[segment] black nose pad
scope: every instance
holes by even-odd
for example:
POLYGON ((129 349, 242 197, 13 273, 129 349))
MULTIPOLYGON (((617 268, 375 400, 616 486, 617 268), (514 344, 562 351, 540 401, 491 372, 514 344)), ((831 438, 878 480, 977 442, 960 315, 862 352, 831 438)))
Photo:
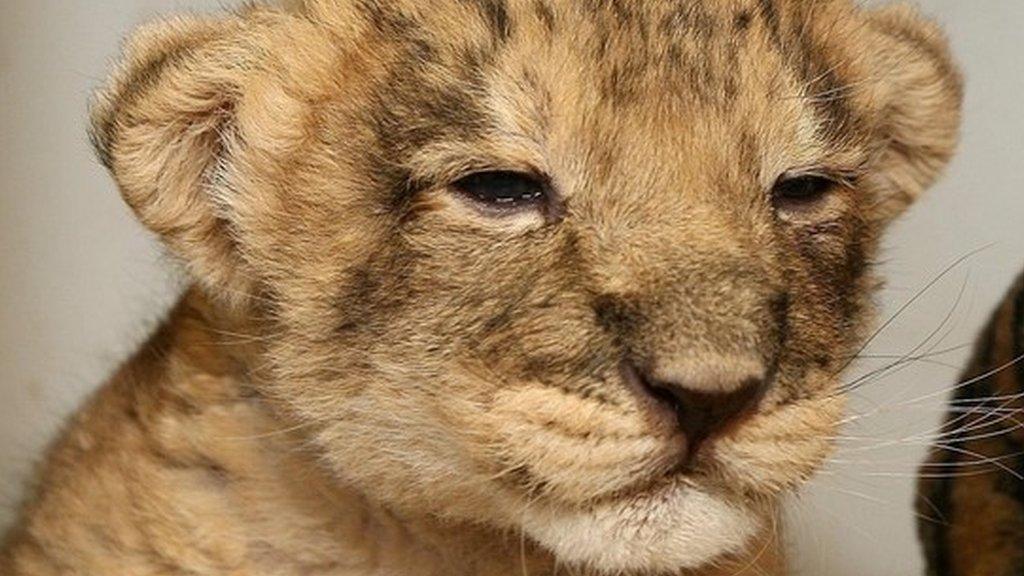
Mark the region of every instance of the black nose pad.
POLYGON ((691 461, 707 438, 725 433, 753 411, 764 394, 764 382, 758 379, 753 379, 743 382, 739 387, 727 392, 713 392, 691 389, 682 384, 647 379, 643 378, 644 383, 652 395, 670 407, 675 413, 679 428, 685 435, 687 442, 687 464, 691 461))

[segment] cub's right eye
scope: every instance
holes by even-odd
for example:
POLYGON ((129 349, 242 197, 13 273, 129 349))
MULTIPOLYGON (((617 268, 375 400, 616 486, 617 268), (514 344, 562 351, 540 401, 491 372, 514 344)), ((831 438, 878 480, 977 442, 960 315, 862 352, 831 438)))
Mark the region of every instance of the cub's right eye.
POLYGON ((542 204, 548 199, 549 192, 547 183, 542 179, 532 174, 510 171, 489 171, 471 174, 451 183, 454 189, 472 200, 493 208, 519 208, 530 207, 542 204))

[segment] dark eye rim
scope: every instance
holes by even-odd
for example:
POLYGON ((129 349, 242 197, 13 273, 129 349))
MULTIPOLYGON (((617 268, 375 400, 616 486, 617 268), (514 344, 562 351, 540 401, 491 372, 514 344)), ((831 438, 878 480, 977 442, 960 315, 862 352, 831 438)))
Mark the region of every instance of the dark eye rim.
POLYGON ((450 188, 472 201, 493 210, 517 210, 544 205, 552 199, 552 187, 549 177, 530 171, 506 169, 489 169, 476 171, 457 178, 450 183, 450 188))
POLYGON ((791 171, 780 175, 772 186, 771 195, 772 204, 778 209, 806 207, 818 203, 839 187, 847 184, 844 178, 822 171, 791 171))

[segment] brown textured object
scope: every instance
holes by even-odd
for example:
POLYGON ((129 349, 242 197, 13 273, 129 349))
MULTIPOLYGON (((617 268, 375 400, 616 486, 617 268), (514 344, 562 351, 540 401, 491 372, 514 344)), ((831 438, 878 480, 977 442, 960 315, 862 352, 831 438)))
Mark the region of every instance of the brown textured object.
POLYGON ((952 406, 942 433, 941 445, 934 447, 927 462, 922 466, 918 494, 919 531, 926 552, 929 576, 1018 576, 1024 572, 1024 416, 1024 281, 1021 276, 998 307, 976 346, 974 356, 953 394, 952 406))
POLYGON ((129 206, 183 264, 194 283, 158 333, 73 418, 39 469, 35 486, 0 554, 3 576, 514 575, 592 574, 717 576, 743 570, 782 575, 778 498, 813 474, 828 453, 843 411, 839 374, 865 335, 871 316, 872 264, 883 227, 937 178, 956 145, 962 85, 937 28, 908 8, 860 9, 847 0, 799 1, 310 0, 283 7, 254 6, 220 17, 170 19, 140 29, 92 110, 92 140, 129 206), (717 431, 697 448, 685 432, 701 406, 718 416, 688 429, 717 431), (654 394, 636 380, 670 387, 674 394, 654 394))

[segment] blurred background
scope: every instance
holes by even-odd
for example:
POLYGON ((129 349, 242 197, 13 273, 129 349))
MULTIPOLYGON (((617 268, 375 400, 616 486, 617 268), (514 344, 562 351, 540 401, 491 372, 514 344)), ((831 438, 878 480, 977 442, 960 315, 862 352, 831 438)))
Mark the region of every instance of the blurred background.
MULTIPOLYGON (((0 530, 10 522, 32 466, 67 414, 143 339, 175 297, 182 283, 151 237, 135 223, 91 153, 85 133, 85 104, 91 89, 100 83, 121 39, 133 25, 165 12, 218 9, 228 2, 209 0, 4 0, 0 5, 0 456, 0 530)), ((847 379, 895 364, 878 378, 866 379, 855 395, 852 421, 834 461, 811 486, 789 503, 787 540, 796 558, 796 573, 811 576, 904 576, 922 573, 911 505, 915 470, 944 410, 945 390, 952 386, 989 311, 1024 265, 1024 81, 1024 3, 1019 0, 923 0, 920 6, 945 24, 968 81, 963 145, 946 178, 890 232, 883 256, 883 272, 889 283, 880 295, 883 322, 912 301, 875 339, 847 379)))

